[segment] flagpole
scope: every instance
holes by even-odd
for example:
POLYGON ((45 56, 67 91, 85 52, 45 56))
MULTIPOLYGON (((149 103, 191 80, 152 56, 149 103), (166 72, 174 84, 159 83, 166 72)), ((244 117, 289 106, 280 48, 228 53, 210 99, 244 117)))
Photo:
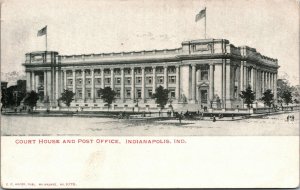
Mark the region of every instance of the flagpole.
POLYGON ((206 38, 206 19, 207 15, 206 10, 206 6, 205 9, 205 40, 206 38))
POLYGON ((46 30, 46 53, 47 51, 47 34, 48 32, 46 30))

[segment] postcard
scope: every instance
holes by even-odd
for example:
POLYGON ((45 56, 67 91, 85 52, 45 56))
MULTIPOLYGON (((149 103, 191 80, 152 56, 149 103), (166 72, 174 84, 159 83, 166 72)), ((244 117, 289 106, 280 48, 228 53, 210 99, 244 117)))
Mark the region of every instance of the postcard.
POLYGON ((22 1, 8 0, 1 3, 1 187, 9 189, 122 188, 296 188, 299 184, 299 121, 300 99, 299 68, 299 1, 241 0, 224 1, 218 0, 151 0, 147 1, 129 0, 26 0, 22 1))

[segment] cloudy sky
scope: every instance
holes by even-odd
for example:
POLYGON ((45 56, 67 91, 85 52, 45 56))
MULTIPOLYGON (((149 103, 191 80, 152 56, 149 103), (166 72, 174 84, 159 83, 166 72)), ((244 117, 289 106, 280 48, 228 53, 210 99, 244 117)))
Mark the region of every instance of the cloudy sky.
POLYGON ((24 54, 31 51, 45 50, 45 37, 37 37, 37 31, 46 25, 48 26, 48 50, 56 51, 64 55, 127 51, 136 50, 148 50, 180 47, 182 41, 187 40, 204 38, 204 21, 195 22, 195 16, 202 8, 207 7, 207 38, 223 38, 227 39, 236 46, 246 45, 255 48, 264 55, 278 59, 280 66, 279 75, 286 75, 292 84, 299 84, 299 3, 295 0, 174 0, 112 0, 108 1, 100 0, 26 0, 19 1, 15 0, 6 0, 1 7, 1 72, 9 72, 14 71, 25 72, 22 64, 25 58, 24 54))

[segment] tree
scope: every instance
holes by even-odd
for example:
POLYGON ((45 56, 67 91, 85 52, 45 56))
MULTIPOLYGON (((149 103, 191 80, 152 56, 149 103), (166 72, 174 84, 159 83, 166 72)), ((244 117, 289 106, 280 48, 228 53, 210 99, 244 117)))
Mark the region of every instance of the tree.
POLYGON ((105 87, 103 90, 101 87, 100 91, 100 95, 101 99, 108 104, 108 111, 109 109, 109 108, 113 101, 115 100, 116 92, 109 87, 105 87))
POLYGON ((169 90, 168 89, 164 89, 162 86, 158 86, 160 87, 156 88, 156 92, 152 95, 152 98, 156 100, 155 101, 158 105, 159 103, 159 105, 162 110, 167 103, 169 98, 168 97, 169 90))
POLYGON ((34 91, 30 91, 32 92, 27 92, 26 96, 24 100, 24 104, 27 105, 33 110, 33 107, 36 106, 37 100, 39 99, 38 94, 34 91))
POLYGON ((261 99, 263 100, 264 104, 268 106, 269 108, 272 106, 274 99, 273 100, 274 96, 274 95, 271 90, 272 89, 268 89, 263 93, 263 97, 261 99))
POLYGON ((71 102, 74 100, 73 98, 75 94, 76 93, 71 92, 73 91, 68 90, 64 90, 64 91, 65 92, 61 93, 61 97, 60 100, 68 106, 66 107, 70 107, 71 102))
POLYGON ((285 90, 285 92, 284 90, 281 96, 281 97, 287 106, 289 103, 292 103, 292 96, 291 91, 287 90, 285 90))
POLYGON ((253 104, 254 99, 255 97, 255 93, 252 91, 250 85, 245 91, 241 91, 241 94, 239 95, 244 101, 247 105, 248 108, 250 108, 250 105, 253 104))

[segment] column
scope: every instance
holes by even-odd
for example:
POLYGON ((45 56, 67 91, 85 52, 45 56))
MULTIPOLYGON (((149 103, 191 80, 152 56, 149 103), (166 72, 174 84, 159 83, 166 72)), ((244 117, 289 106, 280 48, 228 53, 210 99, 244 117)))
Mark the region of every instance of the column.
MULTIPOLYGON (((231 72, 231 67, 230 63, 226 63, 226 100, 230 100, 231 98, 232 87, 231 82, 231 74, 230 76, 231 72)), ((226 62, 228 61, 230 60, 226 60, 226 62)))
POLYGON ((84 103, 85 101, 85 69, 82 69, 82 99, 84 103))
POLYGON ((101 88, 104 89, 105 85, 105 79, 104 72, 104 68, 101 68, 101 88))
POLYGON ((44 71, 44 100, 46 100, 48 94, 47 91, 47 71, 44 71))
POLYGON ((277 73, 274 73, 274 99, 277 100, 277 73))
POLYGON ((60 71, 56 70, 55 69, 56 74, 55 75, 55 82, 56 80, 55 85, 55 97, 57 101, 59 97, 59 85, 58 76, 59 78, 58 73, 60 71))
POLYGON ((73 89, 73 93, 76 93, 76 70, 72 70, 72 81, 73 89))
POLYGON ((124 93, 125 89, 124 72, 124 68, 121 68, 121 90, 120 94, 121 98, 121 101, 124 102, 125 98, 125 91, 124 93))
POLYGON ((240 91, 244 90, 244 63, 245 62, 241 61, 240 74, 240 84, 239 82, 240 86, 240 91))
POLYGON ((95 89, 94 74, 94 68, 92 68, 90 69, 91 73, 91 96, 92 102, 95 102, 95 89))
POLYGON ((213 101, 214 93, 214 66, 211 62, 211 64, 209 64, 209 78, 210 82, 209 89, 209 100, 212 101, 213 101))
POLYGON ((167 89, 168 89, 168 69, 167 71, 168 67, 166 66, 164 66, 164 88, 167 89))
MULTIPOLYGON (((222 100, 223 108, 225 108, 225 99, 226 95, 225 97, 226 89, 226 62, 223 58, 222 63, 222 100)), ((245 68, 244 66, 244 70, 245 72, 245 68)))
POLYGON ((145 101, 145 67, 141 67, 142 75, 142 88, 141 93, 142 103, 146 102, 145 101))
POLYGON ((265 73, 263 70, 261 73, 262 78, 261 79, 262 88, 260 89, 262 89, 262 93, 260 94, 263 94, 265 90, 265 73))
POLYGON ((63 70, 64 76, 64 85, 63 85, 65 90, 67 90, 67 71, 65 70, 63 70))
POLYGON ((26 91, 31 91, 31 72, 26 72, 26 91))
POLYGON ((111 73, 110 71, 111 77, 110 76, 111 79, 111 89, 114 90, 114 68, 110 68, 111 73))
POLYGON ((154 94, 156 90, 156 67, 154 66, 152 66, 153 74, 153 78, 152 76, 153 80, 152 93, 154 94))
POLYGON ((245 91, 248 86, 247 73, 247 68, 245 64, 245 61, 244 63, 244 75, 243 73, 244 77, 244 89, 245 91))
POLYGON ((254 77, 255 70, 254 72, 255 68, 252 67, 250 71, 251 71, 251 87, 252 91, 256 92, 255 91, 255 80, 254 82, 255 75, 254 77))
POLYGON ((35 83, 36 85, 35 80, 35 74, 33 70, 31 73, 31 80, 32 78, 31 82, 32 82, 31 86, 31 90, 36 91, 36 87, 35 83))
POLYGON ((35 91, 38 93, 39 77, 39 75, 35 75, 35 91))
POLYGON ((135 70, 134 72, 134 67, 131 67, 131 78, 132 76, 131 85, 131 99, 134 100, 135 98, 135 72, 134 74, 135 70))
POLYGON ((176 89, 175 94, 177 101, 180 101, 180 67, 178 64, 176 67, 176 89))
POLYGON ((192 94, 191 99, 193 104, 195 102, 196 90, 196 66, 194 63, 192 66, 192 94))

